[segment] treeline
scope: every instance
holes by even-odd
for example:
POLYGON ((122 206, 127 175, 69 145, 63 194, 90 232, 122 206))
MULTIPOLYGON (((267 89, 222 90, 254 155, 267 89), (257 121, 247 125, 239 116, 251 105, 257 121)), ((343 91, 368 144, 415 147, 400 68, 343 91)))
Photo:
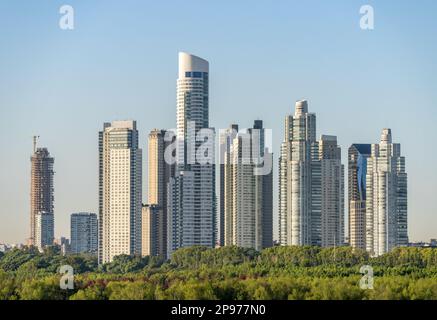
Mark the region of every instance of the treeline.
POLYGON ((51 248, 41 255, 35 248, 16 249, 0 256, 0 299, 90 299, 94 300, 105 299, 276 299, 437 299, 437 250, 430 248, 399 248, 386 255, 372 259, 365 251, 355 250, 348 247, 332 248, 306 247, 275 247, 258 252, 254 250, 234 247, 226 247, 218 249, 208 249, 201 246, 177 250, 169 261, 154 257, 118 256, 110 263, 98 267, 96 257, 83 255, 74 255, 61 256, 57 248, 51 248), (62 265, 71 265, 75 273, 74 290, 62 290, 59 285, 61 276, 58 272, 62 265), (360 269, 364 264, 374 267, 374 290, 364 290, 360 288, 359 283, 362 276, 360 269))

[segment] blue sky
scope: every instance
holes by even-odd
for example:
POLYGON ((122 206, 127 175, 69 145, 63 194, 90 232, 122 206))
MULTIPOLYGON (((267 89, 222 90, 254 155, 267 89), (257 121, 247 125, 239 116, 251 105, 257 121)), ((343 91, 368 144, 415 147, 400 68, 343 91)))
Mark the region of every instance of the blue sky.
MULTIPOLYGON (((250 126, 254 119, 263 119, 266 127, 273 129, 275 159, 282 139, 284 115, 293 112, 294 100, 308 98, 310 111, 317 113, 318 134, 336 134, 342 147, 345 165, 347 149, 351 143, 377 143, 383 126, 392 128, 394 140, 402 144, 402 152, 406 157, 409 180, 409 224, 411 240, 428 240, 437 237, 437 202, 432 199, 437 188, 436 149, 433 142, 436 138, 437 102, 437 2, 430 0, 419 1, 301 1, 203 1, 199 0, 171 1, 44 1, 0 0, 0 190, 0 242, 24 242, 29 232, 29 189, 31 138, 35 133, 41 136, 40 145, 47 146, 55 158, 55 191, 56 236, 69 236, 69 214, 80 211, 97 212, 97 134, 104 122, 119 119, 134 119, 138 121, 143 149, 147 150, 146 137, 151 128, 175 128, 177 60, 177 51, 188 51, 210 61, 210 124, 217 128, 227 127, 229 123, 239 123, 241 127, 250 126), (59 7, 68 3, 75 8, 75 30, 66 32, 58 27, 59 7), (359 8, 365 4, 373 5, 375 12, 375 31, 364 31, 359 28, 359 8)), ((145 175, 144 200, 147 192, 145 175)))

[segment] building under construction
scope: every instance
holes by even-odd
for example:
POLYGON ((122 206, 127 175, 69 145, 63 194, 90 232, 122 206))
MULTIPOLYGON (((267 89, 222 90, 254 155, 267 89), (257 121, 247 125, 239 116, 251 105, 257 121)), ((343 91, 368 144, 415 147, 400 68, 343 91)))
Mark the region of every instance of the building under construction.
POLYGON ((30 197, 31 201, 30 220, 30 232, 29 245, 37 245, 36 242, 37 237, 36 233, 38 228, 36 226, 38 214, 44 213, 53 215, 54 211, 54 178, 53 180, 54 173, 53 169, 54 163, 54 158, 50 156, 50 154, 47 148, 37 148, 36 142, 38 137, 34 137, 33 155, 31 157, 31 188, 30 197))

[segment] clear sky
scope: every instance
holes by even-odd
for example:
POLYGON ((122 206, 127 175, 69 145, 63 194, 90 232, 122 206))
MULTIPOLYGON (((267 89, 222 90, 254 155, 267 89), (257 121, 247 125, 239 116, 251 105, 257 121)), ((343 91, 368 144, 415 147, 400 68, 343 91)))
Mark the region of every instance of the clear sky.
MULTIPOLYGON (((347 149, 351 143, 378 143, 382 127, 392 127, 394 142, 400 142, 406 159, 409 182, 409 234, 412 241, 437 239, 437 202, 434 198, 437 190, 436 143, 437 99, 437 2, 433 0, 411 1, 327 0, 295 1, 194 0, 175 1, 92 1, 86 0, 44 1, 0 0, 0 242, 22 243, 29 233, 30 158, 33 134, 41 135, 40 146, 47 146, 55 159, 55 236, 69 236, 69 215, 74 212, 87 211, 98 212, 98 132, 104 122, 119 119, 134 119, 138 121, 142 147, 146 151, 147 134, 153 128, 175 128, 177 61, 177 51, 187 51, 210 61, 210 124, 217 128, 227 127, 229 123, 239 123, 241 127, 249 127, 255 119, 263 119, 266 127, 273 129, 276 175, 279 146, 282 139, 284 115, 293 112, 295 100, 308 98, 310 111, 317 114, 318 134, 336 134, 343 149, 343 163, 347 164, 347 149), (372 4, 375 11, 375 30, 366 32, 359 28, 359 10, 362 4, 372 4), (68 3, 75 8, 75 30, 67 31, 59 29, 59 7, 68 3)), ((275 176, 275 227, 277 202, 277 180, 275 176)), ((147 193, 144 174, 144 201, 147 193)))

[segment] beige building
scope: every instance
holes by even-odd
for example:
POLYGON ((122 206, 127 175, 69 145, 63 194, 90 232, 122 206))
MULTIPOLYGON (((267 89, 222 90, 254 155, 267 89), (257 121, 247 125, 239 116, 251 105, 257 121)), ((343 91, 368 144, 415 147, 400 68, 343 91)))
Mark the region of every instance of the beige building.
POLYGON ((162 216, 163 211, 159 206, 155 205, 144 205, 142 209, 142 256, 159 256, 159 227, 160 216, 162 216))
POLYGON ((142 150, 138 148, 138 133, 135 121, 115 121, 110 124, 105 122, 103 130, 99 134, 99 263, 111 262, 115 256, 123 254, 141 254, 141 222, 142 200, 142 150))
POLYGON ((172 151, 171 146, 175 139, 175 135, 173 132, 164 130, 155 129, 150 132, 148 139, 148 204, 159 206, 162 211, 163 212, 157 216, 158 220, 155 226, 157 228, 156 232, 157 236, 156 241, 157 251, 156 255, 166 257, 167 253, 167 209, 168 205, 167 201, 168 193, 168 185, 170 178, 174 176, 175 170, 175 165, 170 162, 171 155, 172 151))
POLYGON ((233 244, 232 218, 231 214, 233 201, 232 196, 232 169, 230 156, 231 152, 232 143, 238 132, 238 125, 233 123, 230 127, 220 132, 220 202, 219 207, 220 211, 218 224, 219 228, 218 233, 220 246, 228 246, 233 244))

